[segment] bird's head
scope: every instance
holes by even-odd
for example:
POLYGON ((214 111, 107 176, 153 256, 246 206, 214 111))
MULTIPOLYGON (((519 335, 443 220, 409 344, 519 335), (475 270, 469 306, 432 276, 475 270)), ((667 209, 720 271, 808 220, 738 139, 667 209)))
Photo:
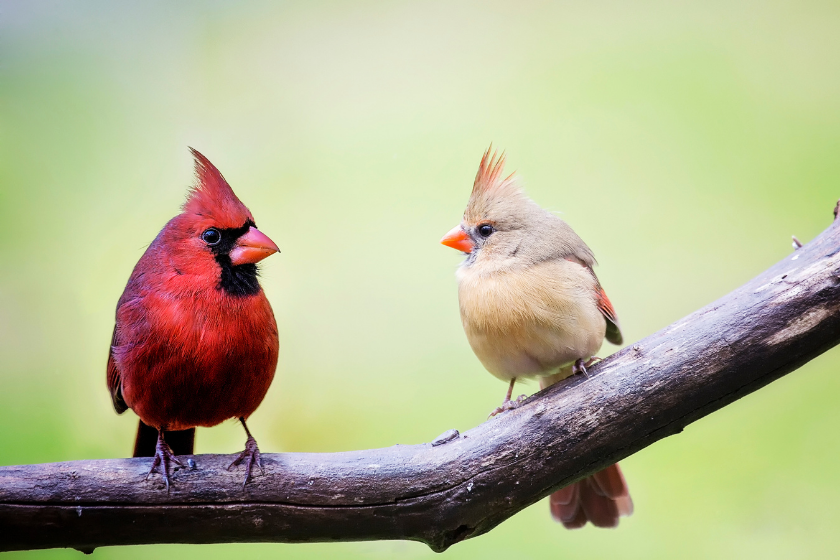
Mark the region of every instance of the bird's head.
POLYGON ((595 261, 588 248, 562 219, 539 206, 525 194, 515 173, 504 176, 505 155, 495 153, 490 146, 483 156, 474 183, 471 195, 461 223, 446 234, 440 243, 468 254, 464 264, 468 266, 479 262, 493 269, 501 269, 519 266, 526 266, 548 259, 573 255, 590 266, 595 261))
POLYGON ((169 252, 176 271, 202 275, 213 275, 218 282, 216 286, 233 295, 250 295, 259 291, 256 263, 279 251, 277 245, 257 228, 251 212, 238 198, 217 168, 201 153, 191 147, 191 152, 195 159, 196 182, 182 208, 182 213, 174 218, 166 229, 170 237, 168 245, 175 249, 169 252))

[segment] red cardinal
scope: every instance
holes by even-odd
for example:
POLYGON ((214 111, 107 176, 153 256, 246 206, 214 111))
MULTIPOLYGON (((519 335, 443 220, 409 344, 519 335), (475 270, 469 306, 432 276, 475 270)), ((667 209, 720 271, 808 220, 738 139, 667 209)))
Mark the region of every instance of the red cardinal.
POLYGON ((211 427, 231 418, 239 418, 247 434, 245 449, 228 469, 245 461, 245 484, 250 479, 252 464, 262 469, 258 447, 245 422, 262 401, 272 381, 278 358, 278 332, 271 307, 259 283, 256 263, 280 250, 269 238, 257 229, 251 212, 239 200, 217 168, 198 151, 191 149, 198 179, 180 213, 167 223, 135 266, 117 306, 116 319, 107 368, 107 380, 115 410, 121 414, 129 407, 141 418, 133 456, 155 457, 149 475, 159 469, 168 490, 170 461, 181 465, 175 455, 192 454, 196 426, 211 427))
MULTIPOLYGON (((582 372, 605 338, 615 344, 621 344, 622 338, 616 314, 592 268, 595 262, 592 251, 562 219, 540 207, 523 193, 515 176, 503 177, 504 157, 491 156, 489 149, 482 159, 463 221, 442 239, 443 244, 468 254, 457 274, 462 322, 472 349, 488 371, 510 384, 503 405, 490 415, 516 407, 524 396, 514 401, 510 399, 516 379, 537 378, 542 389, 576 372, 582 372)), ((629 515, 633 507, 624 477, 616 464, 552 494, 550 504, 553 517, 569 528, 582 527, 588 521, 599 527, 616 527, 620 516, 629 515)))

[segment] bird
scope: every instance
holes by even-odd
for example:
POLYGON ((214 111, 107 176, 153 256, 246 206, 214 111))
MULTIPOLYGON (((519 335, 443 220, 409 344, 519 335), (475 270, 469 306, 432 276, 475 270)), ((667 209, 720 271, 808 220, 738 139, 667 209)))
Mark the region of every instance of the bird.
POLYGON ((176 456, 193 454, 196 426, 211 427, 229 419, 239 419, 247 435, 244 451, 229 465, 228 470, 244 462, 246 485, 254 465, 263 470, 258 444, 245 423, 262 401, 274 377, 279 351, 278 331, 272 308, 259 282, 257 263, 280 250, 274 242, 257 228, 252 214, 238 198, 217 168, 197 150, 189 148, 194 159, 196 181, 178 215, 169 220, 138 261, 117 304, 115 324, 107 364, 107 384, 115 411, 120 415, 130 408, 140 417, 133 457, 154 457, 148 477, 159 471, 168 492, 170 485, 170 464, 183 465, 176 456))
MULTIPOLYGON (((483 155, 462 221, 442 238, 441 243, 467 254, 456 273, 461 321, 470 345, 478 359, 492 375, 510 384, 501 406, 491 412, 491 417, 517 407, 526 396, 511 400, 516 380, 537 378, 542 389, 576 373, 585 373, 605 339, 619 346, 623 341, 616 313, 593 270, 596 262, 592 251, 563 219, 540 206, 526 195, 517 174, 504 175, 505 155, 492 150, 492 145, 483 155)), ((632 514, 633 507, 626 481, 618 465, 614 465, 553 493, 549 500, 552 517, 570 529, 583 527, 588 521, 599 527, 616 527, 620 517, 632 514)))

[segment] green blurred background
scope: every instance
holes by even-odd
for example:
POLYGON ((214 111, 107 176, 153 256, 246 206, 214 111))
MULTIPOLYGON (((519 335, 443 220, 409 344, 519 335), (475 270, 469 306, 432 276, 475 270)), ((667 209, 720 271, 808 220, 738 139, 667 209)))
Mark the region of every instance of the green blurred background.
MULTIPOLYGON (((1 1, 0 10, 0 465, 125 456, 131 449, 136 417, 114 414, 105 386, 105 364, 116 302, 136 260, 182 201, 193 176, 187 145, 200 149, 217 165, 283 252, 263 265, 263 284, 280 323, 280 361, 274 385, 250 424, 264 451, 334 451, 424 442, 451 428, 468 429, 480 423, 503 396, 506 387, 484 371, 469 349, 459 322, 454 271, 461 257, 437 242, 460 219, 481 154, 491 141, 508 152, 509 169, 518 169, 532 198, 563 215, 597 253, 601 278, 632 343, 730 291, 789 253, 791 233, 806 242, 827 227, 840 192, 840 5, 835 2, 355 2, 136 2, 1 1)), ((550 520, 545 502, 517 515, 487 535, 454 546, 447 558, 829 558, 840 548, 839 408, 838 351, 834 349, 800 370, 624 461, 637 512, 616 530, 565 531, 550 520)), ((434 554, 417 542, 374 542, 343 544, 125 547, 96 550, 99 558, 430 558, 434 554)), ((198 432, 197 452, 235 452, 245 437, 233 422, 198 432)), ((82 558, 75 550, 9 554, 16 558, 82 558)))

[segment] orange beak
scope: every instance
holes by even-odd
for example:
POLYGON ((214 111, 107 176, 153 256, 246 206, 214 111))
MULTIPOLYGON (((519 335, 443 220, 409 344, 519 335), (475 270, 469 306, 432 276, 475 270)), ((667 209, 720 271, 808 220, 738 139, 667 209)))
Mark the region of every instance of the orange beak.
POLYGON ((444 245, 466 253, 471 253, 474 247, 473 243, 469 236, 460 225, 454 228, 443 237, 440 242, 444 245))
POLYGON ((250 227, 248 231, 238 239, 234 247, 229 254, 232 264, 237 265, 252 263, 256 263, 260 261, 274 253, 279 252, 279 249, 273 241, 255 227, 250 227))

